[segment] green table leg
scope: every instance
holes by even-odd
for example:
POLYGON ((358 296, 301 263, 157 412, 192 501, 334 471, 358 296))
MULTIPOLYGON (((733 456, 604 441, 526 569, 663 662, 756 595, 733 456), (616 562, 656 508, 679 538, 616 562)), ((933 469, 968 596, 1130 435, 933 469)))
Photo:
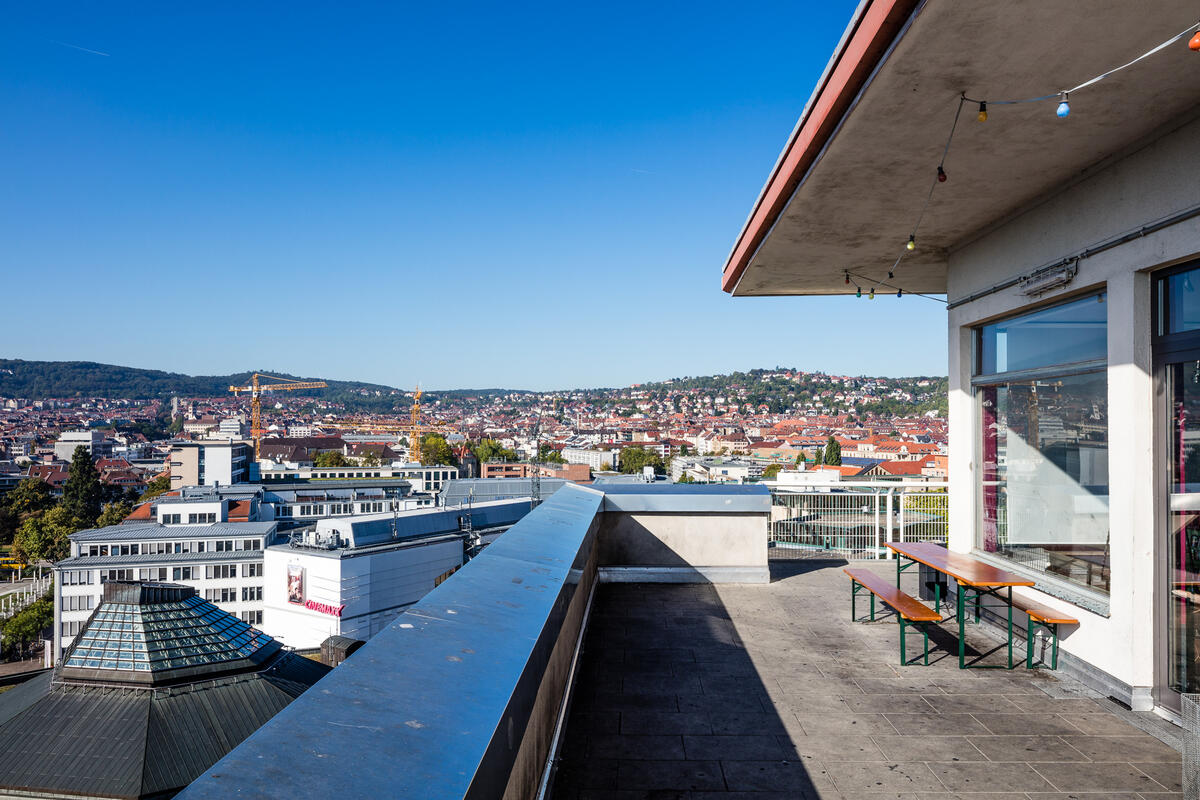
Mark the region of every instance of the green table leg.
POLYGON ((1008 625, 1007 629, 1008 633, 1008 669, 1010 670, 1014 668, 1013 659, 1013 637, 1014 639, 1013 625, 1012 586, 1008 587, 1008 625))
POLYGON ((957 616, 959 632, 959 663, 960 669, 966 669, 965 658, 965 604, 964 587, 961 581, 958 585, 957 600, 957 616))

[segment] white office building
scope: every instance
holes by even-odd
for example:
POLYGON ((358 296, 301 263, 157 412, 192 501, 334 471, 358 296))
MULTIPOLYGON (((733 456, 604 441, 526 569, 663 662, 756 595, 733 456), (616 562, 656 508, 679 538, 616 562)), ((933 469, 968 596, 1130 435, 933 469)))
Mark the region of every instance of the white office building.
POLYGON ((100 432, 92 430, 65 431, 54 444, 54 454, 56 459, 67 462, 71 461, 75 450, 78 446, 84 446, 93 457, 98 457, 111 455, 111 443, 108 443, 100 432))
POLYGON ((311 530, 295 533, 289 541, 266 548, 264 578, 264 616, 260 628, 287 645, 299 649, 317 648, 331 634, 367 640, 464 564, 464 552, 476 537, 483 545, 519 520, 531 509, 528 497, 517 500, 502 500, 453 509, 429 509, 322 520, 311 530))
POLYGON ((278 526, 272 521, 230 521, 231 510, 235 516, 250 503, 222 498, 170 498, 155 505, 153 519, 78 532, 70 536, 70 556, 55 564, 54 606, 55 661, 72 641, 101 598, 103 584, 109 581, 149 581, 178 583, 195 587, 200 595, 250 624, 260 626, 263 614, 263 576, 264 548, 273 542, 278 526))

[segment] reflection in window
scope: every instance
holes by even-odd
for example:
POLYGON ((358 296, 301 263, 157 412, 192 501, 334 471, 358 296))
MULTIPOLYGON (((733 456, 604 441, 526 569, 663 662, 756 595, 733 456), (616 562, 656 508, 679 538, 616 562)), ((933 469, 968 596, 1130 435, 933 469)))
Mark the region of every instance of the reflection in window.
POLYGON ((976 374, 987 375, 1105 359, 1107 354, 1105 294, 1099 293, 1082 299, 1043 309, 984 326, 979 329, 979 345, 977 357, 976 374))
POLYGON ((1106 373, 1095 366, 1055 369, 1051 357, 1068 364, 1094 361, 1106 334, 1102 313, 1099 318, 1086 308, 1106 308, 1094 296, 1016 319, 1015 324, 1001 323, 981 329, 979 369, 986 370, 1000 364, 1014 370, 1040 366, 1035 377, 1016 376, 1008 381, 999 374, 976 386, 982 435, 981 469, 982 517, 976 546, 1034 569, 1101 592, 1109 592, 1108 430, 1106 373), (1002 334, 1023 328, 1023 322, 1040 314, 1049 319, 1087 321, 1071 334, 1046 338, 1042 353, 1037 352, 1032 328, 1015 338, 1002 334), (1020 358, 1014 363, 1014 343, 1019 342, 1020 358), (985 351, 990 336, 992 356, 985 351))

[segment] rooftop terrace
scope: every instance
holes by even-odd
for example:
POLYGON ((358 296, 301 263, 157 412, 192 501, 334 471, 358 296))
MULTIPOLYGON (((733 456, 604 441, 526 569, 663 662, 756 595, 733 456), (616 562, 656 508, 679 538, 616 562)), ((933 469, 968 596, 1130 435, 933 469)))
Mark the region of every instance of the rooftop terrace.
MULTIPOLYGON (((1170 727, 1151 714, 1130 712, 1063 676, 1043 671, 958 670, 956 631, 934 631, 930 666, 899 666, 897 625, 891 617, 864 624, 849 621, 849 583, 838 562, 776 563, 770 585, 601 585, 597 591, 552 796, 561 800, 593 798, 866 798, 1014 800, 1167 798, 1180 791, 1180 752, 1142 728, 1171 740, 1170 727)), ((998 663, 997 642, 979 630, 969 634, 970 652, 998 663)), ((873 562, 882 576, 895 576, 891 562, 873 562)), ((915 576, 905 576, 905 590, 916 595, 915 576)))
MULTIPOLYGON (((611 493, 567 485, 187 788, 180 798, 309 796, 484 797, 629 798, 874 798, 878 800, 1049 800, 1089 793, 1090 800, 1142 800, 1179 795, 1181 767, 1173 728, 1153 715, 1133 713, 1057 672, 959 671, 955 631, 934 629, 930 666, 900 666, 896 621, 851 622, 845 561, 767 561, 769 498, 765 489, 713 487, 683 491, 652 486, 611 493)), ((996 664, 1004 652, 984 627, 969 626, 968 655, 996 664)), ((892 561, 858 562, 894 576, 892 561)), ((904 588, 915 594, 916 572, 908 572, 904 588)))

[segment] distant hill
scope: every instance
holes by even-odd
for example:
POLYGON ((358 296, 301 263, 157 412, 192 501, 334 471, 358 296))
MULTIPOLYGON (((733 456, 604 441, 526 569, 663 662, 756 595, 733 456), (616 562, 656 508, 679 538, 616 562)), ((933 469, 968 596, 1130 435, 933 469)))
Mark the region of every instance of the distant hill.
MULTIPOLYGON (((251 373, 247 372, 218 376, 191 376, 183 374, 81 361, 28 361, 16 359, 0 359, 0 397, 34 399, 84 397, 102 397, 112 399, 146 399, 179 396, 217 396, 227 393, 229 385, 248 385, 251 373)), ((404 399, 402 390, 392 387, 360 382, 327 380, 328 389, 304 392, 333 402, 343 402, 358 407, 390 408, 394 405, 406 408, 411 402, 404 399)), ((278 374, 279 377, 297 380, 320 380, 324 379, 278 374)))

